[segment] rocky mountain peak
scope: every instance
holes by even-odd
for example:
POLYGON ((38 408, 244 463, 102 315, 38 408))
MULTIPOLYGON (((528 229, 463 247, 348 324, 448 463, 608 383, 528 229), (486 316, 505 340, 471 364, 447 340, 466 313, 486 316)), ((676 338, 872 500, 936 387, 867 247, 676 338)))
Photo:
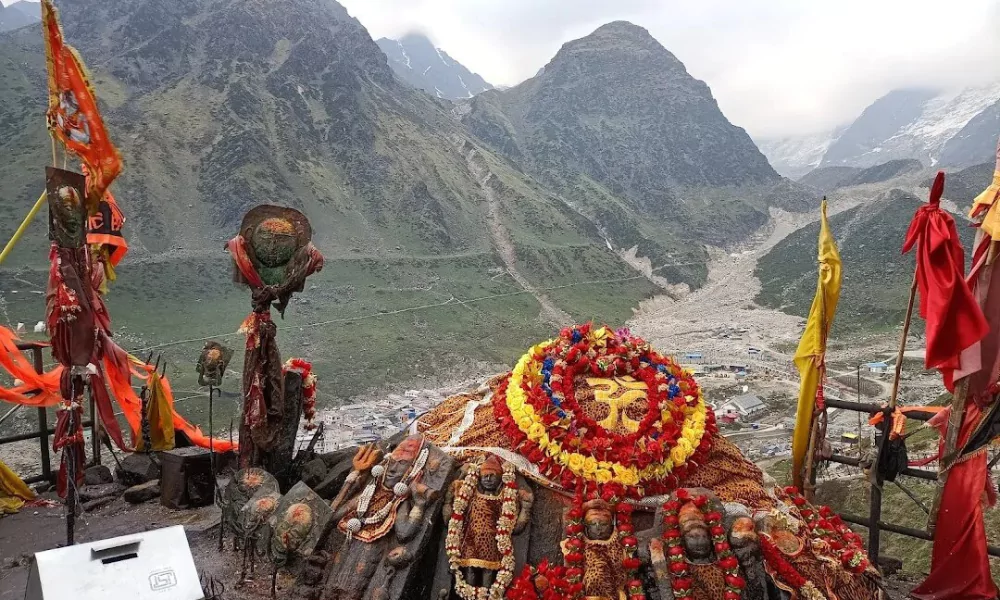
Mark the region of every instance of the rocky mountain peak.
MULTIPOLYGON (((548 70, 557 69, 561 65, 571 65, 577 68, 582 68, 589 72, 600 72, 606 69, 608 65, 628 61, 635 67, 639 67, 641 63, 646 62, 646 67, 660 71, 677 72, 687 75, 684 65, 670 52, 664 47, 644 28, 626 21, 615 21, 600 27, 587 36, 566 43, 544 69, 548 70)), ((627 75, 631 73, 618 71, 619 75, 627 75)))
POLYGON ((468 98, 493 87, 479 75, 471 71, 434 44, 422 33, 411 32, 398 39, 381 38, 376 42, 388 59, 388 63, 397 77, 413 86, 439 98, 451 100, 468 98))

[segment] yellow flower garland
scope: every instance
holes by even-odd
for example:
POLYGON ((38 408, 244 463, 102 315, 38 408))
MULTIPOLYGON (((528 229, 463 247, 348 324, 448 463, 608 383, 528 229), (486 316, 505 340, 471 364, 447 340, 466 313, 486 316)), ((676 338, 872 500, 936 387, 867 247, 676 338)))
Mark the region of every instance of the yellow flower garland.
MULTIPOLYGON (((506 403, 514 421, 522 432, 558 463, 569 469, 574 474, 585 479, 602 483, 614 482, 626 486, 635 486, 642 482, 663 479, 677 466, 683 465, 696 451, 705 432, 707 409, 700 390, 697 397, 686 396, 685 416, 676 445, 670 450, 669 457, 660 464, 651 465, 639 471, 636 467, 596 460, 594 457, 564 450, 558 442, 548 437, 546 427, 529 402, 522 386, 526 379, 534 383, 541 381, 541 363, 533 357, 543 354, 544 349, 554 341, 549 340, 533 347, 519 359, 512 372, 506 394, 506 403)), ((602 328, 593 335, 603 342, 602 328)), ((669 411, 665 411, 665 420, 669 419, 669 411)))

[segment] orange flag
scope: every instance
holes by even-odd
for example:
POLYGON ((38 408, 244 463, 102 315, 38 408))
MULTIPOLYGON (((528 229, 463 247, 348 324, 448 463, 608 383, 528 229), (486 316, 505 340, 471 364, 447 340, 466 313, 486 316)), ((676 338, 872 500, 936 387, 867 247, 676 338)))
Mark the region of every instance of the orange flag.
POLYGON ((94 214, 107 189, 122 170, 122 161, 119 153, 110 140, 98 109, 95 95, 88 79, 85 66, 74 48, 64 43, 62 30, 58 20, 58 14, 50 0, 41 0, 43 33, 45 41, 48 73, 49 107, 47 111, 47 121, 50 131, 65 145, 66 149, 79 157, 89 170, 87 202, 89 214, 94 214))

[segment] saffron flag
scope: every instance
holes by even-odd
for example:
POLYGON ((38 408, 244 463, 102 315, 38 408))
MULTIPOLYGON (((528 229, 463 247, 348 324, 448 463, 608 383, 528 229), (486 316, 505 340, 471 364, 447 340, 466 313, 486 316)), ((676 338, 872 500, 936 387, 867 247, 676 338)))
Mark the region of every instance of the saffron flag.
POLYGON ((808 448, 818 390, 823 378, 827 338, 835 315, 841 289, 842 267, 836 243, 830 231, 827 216, 827 204, 824 197, 821 207, 820 229, 818 243, 818 277, 817 288, 804 331, 794 357, 794 362, 800 376, 800 386, 795 425, 792 441, 792 462, 793 484, 801 489, 803 482, 803 468, 808 448))
POLYGON ((1000 200, 1000 141, 999 139, 996 154, 996 165, 991 184, 980 194, 975 198, 970 213, 970 218, 982 217, 981 230, 995 240, 1000 240, 1000 211, 997 200, 1000 200))
POLYGON ((77 155, 89 170, 87 197, 89 214, 96 212, 100 201, 111 183, 122 170, 122 161, 119 153, 110 140, 97 106, 97 101, 88 79, 85 66, 76 50, 65 43, 57 12, 50 0, 41 0, 43 33, 45 42, 48 74, 49 106, 47 112, 47 122, 50 130, 65 146, 67 150, 77 155))
POLYGON ((939 207, 946 175, 939 171, 933 183, 928 203, 918 208, 909 227, 902 250, 905 254, 916 246, 916 278, 920 297, 919 314, 926 322, 926 336, 925 367, 929 369, 941 369, 946 389, 954 391, 953 373, 960 367, 959 360, 962 351, 979 341, 987 334, 989 327, 981 309, 965 279, 964 252, 953 217, 939 207))

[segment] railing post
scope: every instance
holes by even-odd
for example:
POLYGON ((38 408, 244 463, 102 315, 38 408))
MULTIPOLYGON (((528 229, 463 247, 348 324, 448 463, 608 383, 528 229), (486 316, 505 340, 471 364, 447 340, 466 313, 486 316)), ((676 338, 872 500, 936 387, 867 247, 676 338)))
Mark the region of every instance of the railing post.
POLYGON ((92 390, 88 386, 89 406, 91 421, 91 437, 93 461, 93 465, 100 465, 102 459, 100 442, 101 428, 100 420, 96 410, 96 402, 92 390))
MULTIPOLYGON (((50 458, 47 415, 47 409, 43 407, 38 408, 39 433, 42 474, 45 479, 50 482, 54 481, 54 477, 52 471, 50 458)), ((32 349, 33 366, 37 373, 41 374, 44 370, 42 348, 35 345, 32 349)))
POLYGON ((879 466, 882 454, 887 446, 889 434, 891 430, 892 410, 887 406, 883 411, 883 418, 879 426, 881 433, 871 467, 873 471, 870 481, 870 501, 868 555, 873 565, 878 566, 880 539, 879 523, 881 519, 882 505, 882 488, 884 481, 879 466))

